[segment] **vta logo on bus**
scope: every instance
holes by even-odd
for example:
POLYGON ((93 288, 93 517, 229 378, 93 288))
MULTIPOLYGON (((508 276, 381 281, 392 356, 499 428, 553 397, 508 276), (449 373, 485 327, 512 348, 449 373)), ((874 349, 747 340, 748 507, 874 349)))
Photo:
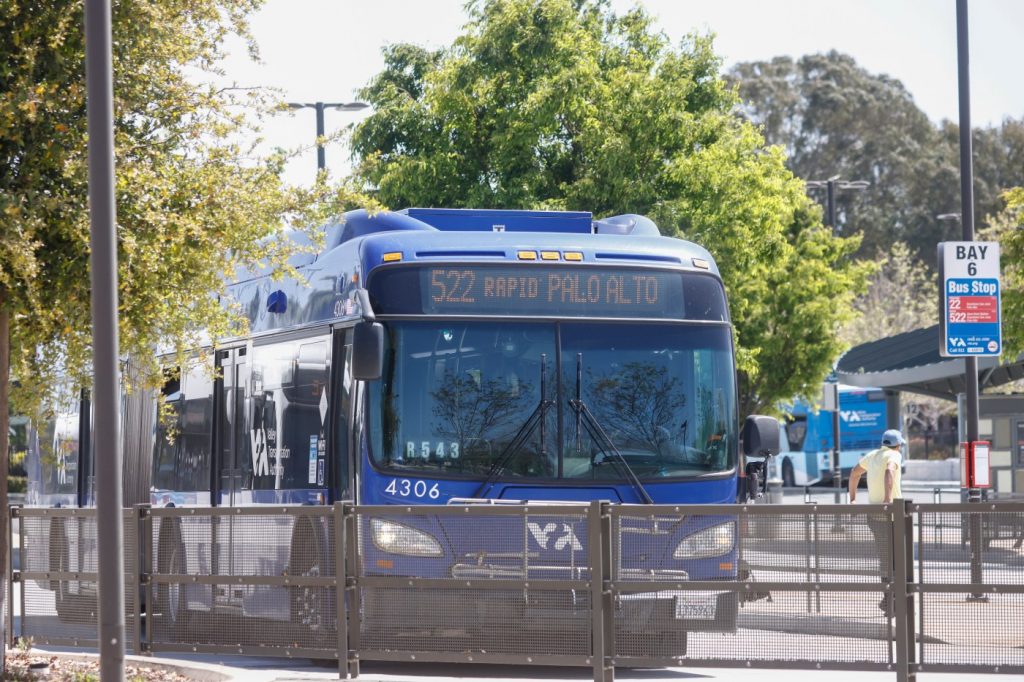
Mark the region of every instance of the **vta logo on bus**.
POLYGON ((262 428, 254 428, 250 431, 251 443, 251 452, 253 468, 254 476, 269 475, 269 462, 266 430, 262 428))
MULTIPOLYGON (((549 523, 542 527, 538 523, 532 522, 528 522, 527 527, 533 537, 542 549, 546 550, 554 534, 558 532, 558 524, 554 523, 549 523)), ((560 552, 568 547, 574 550, 582 550, 583 548, 569 524, 561 524, 561 534, 556 535, 553 549, 560 552)))

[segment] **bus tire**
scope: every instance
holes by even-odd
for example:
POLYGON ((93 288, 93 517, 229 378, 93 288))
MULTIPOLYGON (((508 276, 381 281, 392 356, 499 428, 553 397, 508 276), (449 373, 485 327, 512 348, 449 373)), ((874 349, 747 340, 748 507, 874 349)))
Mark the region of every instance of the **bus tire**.
MULTIPOLYGON (((171 636, 178 636, 186 631, 191 618, 184 584, 176 583, 158 582, 155 591, 156 611, 161 614, 163 623, 171 636)), ((158 573, 166 575, 187 575, 187 558, 179 527, 175 524, 168 532, 162 533, 158 553, 158 573)))
MULTIPOLYGON (((330 623, 330 605, 326 587, 302 585, 297 585, 289 587, 290 620, 305 631, 318 635, 326 631, 330 623)), ((300 521, 296 526, 289 563, 289 575, 296 577, 319 577, 326 574, 327 568, 320 550, 321 545, 310 523, 300 521)))
MULTIPOLYGON (((75 607, 74 600, 70 592, 70 581, 66 580, 51 581, 54 583, 55 603, 56 612, 60 621, 66 622, 75 621, 75 607)), ((56 565, 54 570, 58 572, 66 572, 70 570, 67 551, 65 549, 60 552, 56 558, 56 565)))
POLYGON ((782 473, 783 487, 790 488, 796 487, 794 469, 791 461, 788 457, 783 460, 782 469, 782 473))
MULTIPOLYGON (((51 572, 66 572, 70 571, 69 553, 70 549, 64 528, 63 519, 54 519, 50 524, 49 547, 49 568, 51 572)), ((74 607, 73 600, 70 590, 70 581, 63 579, 49 580, 48 588, 55 594, 55 609, 59 620, 66 622, 74 620, 74 607)))

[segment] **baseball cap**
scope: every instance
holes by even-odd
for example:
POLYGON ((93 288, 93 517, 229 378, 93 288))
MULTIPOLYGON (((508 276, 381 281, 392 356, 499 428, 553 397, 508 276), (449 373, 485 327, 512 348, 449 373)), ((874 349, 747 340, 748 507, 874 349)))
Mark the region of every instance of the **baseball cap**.
POLYGON ((882 445, 891 447, 901 445, 907 443, 898 429, 889 429, 884 432, 881 442, 882 445))

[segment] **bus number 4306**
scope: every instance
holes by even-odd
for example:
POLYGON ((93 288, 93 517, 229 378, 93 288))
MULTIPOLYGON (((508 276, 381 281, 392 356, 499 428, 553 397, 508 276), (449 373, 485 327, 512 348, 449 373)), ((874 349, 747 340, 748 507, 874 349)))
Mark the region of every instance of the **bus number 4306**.
POLYGON ((438 482, 428 487, 427 482, 420 480, 413 482, 408 479, 392 479, 386 487, 385 492, 393 495, 397 495, 403 497, 428 498, 434 500, 440 497, 438 482))

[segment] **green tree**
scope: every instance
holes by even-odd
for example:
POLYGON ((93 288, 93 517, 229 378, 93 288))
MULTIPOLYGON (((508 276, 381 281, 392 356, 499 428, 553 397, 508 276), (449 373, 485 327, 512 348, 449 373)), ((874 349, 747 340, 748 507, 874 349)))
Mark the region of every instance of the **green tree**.
POLYGON ((766 146, 758 130, 735 114, 736 96, 720 75, 720 62, 708 37, 691 35, 674 48, 641 9, 616 16, 603 0, 492 0, 471 4, 469 24, 450 48, 432 52, 402 44, 385 50, 386 68, 359 94, 374 105, 374 113, 354 130, 353 145, 362 181, 386 205, 571 209, 590 210, 599 215, 634 212, 650 215, 666 233, 700 242, 715 255, 729 291, 738 342, 745 410, 764 409, 819 382, 842 348, 836 334, 867 271, 849 259, 858 241, 833 238, 821 225, 821 211, 805 196, 803 184, 785 169, 783 150, 766 146))
POLYGON ((936 277, 923 263, 916 259, 907 245, 897 241, 891 248, 887 256, 869 279, 866 291, 854 301, 854 306, 857 316, 843 328, 842 339, 852 346, 866 343, 890 336, 938 324, 938 303, 939 289, 936 277))
MULTIPOLYGON (((896 241, 908 244, 917 258, 934 269, 937 242, 960 238, 954 227, 935 220, 937 214, 959 211, 959 155, 958 126, 947 121, 936 127, 917 106, 901 82, 886 75, 872 74, 858 65, 852 57, 832 51, 800 58, 778 57, 769 61, 742 63, 732 69, 729 78, 737 85, 743 104, 741 110, 748 119, 762 126, 767 142, 784 146, 789 154, 787 165, 801 179, 824 179, 834 175, 871 182, 870 188, 861 192, 840 192, 837 197, 839 222, 844 234, 862 233, 861 255, 881 258, 896 241)), ((1024 121, 1007 120, 1000 126, 974 131, 976 216, 996 212, 1000 205, 1000 194, 1009 187, 1024 183, 1024 121)))
POLYGON ((1004 359, 1012 359, 1024 352, 1024 186, 1011 188, 1004 193, 1005 208, 987 221, 989 227, 979 231, 978 238, 985 240, 996 240, 1000 242, 1002 298, 1003 354, 1004 359))
MULTIPOLYGON (((263 261, 284 271, 289 246, 274 238, 287 216, 299 220, 317 215, 316 200, 335 198, 323 182, 311 191, 291 190, 280 183, 282 155, 262 159, 252 147, 241 143, 248 133, 245 111, 272 107, 273 101, 258 91, 220 88, 210 83, 228 34, 247 36, 245 18, 260 4, 259 0, 121 0, 113 11, 116 184, 121 350, 147 363, 147 377, 159 377, 153 352, 159 342, 188 348, 208 333, 214 339, 237 327, 240 319, 217 301, 238 266, 263 261)), ((5 472, 9 376, 17 376, 21 410, 29 409, 58 384, 53 378, 58 371, 69 381, 86 385, 90 352, 89 224, 87 210, 87 170, 83 6, 78 0, 0 1, 0 227, 0 472, 5 472)), ((0 482, 0 507, 6 508, 6 475, 0 482)), ((5 551, 6 532, 0 527, 0 547, 5 551)))

